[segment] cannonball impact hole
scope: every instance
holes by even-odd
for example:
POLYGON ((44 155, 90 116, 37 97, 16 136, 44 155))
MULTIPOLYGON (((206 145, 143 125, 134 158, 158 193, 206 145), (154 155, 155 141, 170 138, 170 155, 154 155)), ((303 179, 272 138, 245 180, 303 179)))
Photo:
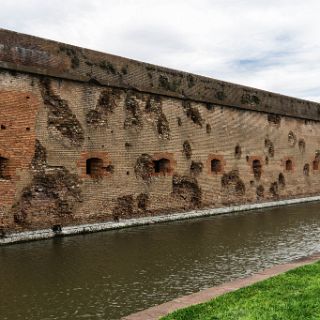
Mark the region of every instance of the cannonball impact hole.
POLYGON ((254 177, 258 180, 260 179, 262 172, 262 166, 260 160, 257 160, 257 159, 252 162, 252 168, 254 175, 254 177))
POLYGON ((154 173, 164 174, 164 175, 170 171, 170 161, 167 159, 163 158, 158 160, 153 160, 154 173))
POLYGON ((99 178, 103 176, 103 160, 99 158, 90 158, 86 160, 86 174, 93 178, 99 178))
POLYGON ((235 147, 235 157, 236 159, 240 159, 241 157, 242 152, 241 147, 238 143, 235 147))
POLYGON ((292 171, 293 169, 293 165, 292 160, 288 159, 287 161, 286 159, 285 166, 286 171, 292 171))
POLYGON ((278 182, 279 186, 284 187, 285 187, 286 184, 284 175, 282 174, 284 173, 279 173, 278 180, 278 182))
POLYGON ((214 173, 218 173, 222 171, 222 166, 221 161, 222 160, 218 159, 215 158, 211 160, 211 172, 214 173))

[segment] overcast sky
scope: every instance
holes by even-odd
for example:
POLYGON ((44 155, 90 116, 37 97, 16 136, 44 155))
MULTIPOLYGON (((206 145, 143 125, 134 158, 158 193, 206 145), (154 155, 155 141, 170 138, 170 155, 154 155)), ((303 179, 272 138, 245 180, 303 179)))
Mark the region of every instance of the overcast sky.
POLYGON ((1 0, 0 18, 1 27, 21 32, 76 45, 199 74, 311 100, 320 101, 320 0, 156 0, 5 0, 1 0))

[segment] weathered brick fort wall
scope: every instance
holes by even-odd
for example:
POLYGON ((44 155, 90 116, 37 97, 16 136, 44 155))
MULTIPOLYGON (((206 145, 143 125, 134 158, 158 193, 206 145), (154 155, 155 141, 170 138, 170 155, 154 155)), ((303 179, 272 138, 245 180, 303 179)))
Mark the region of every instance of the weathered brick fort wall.
POLYGON ((320 193, 320 104, 186 73, 0 29, 0 225, 10 230, 21 230, 119 219, 168 213, 196 208, 207 208, 313 195, 320 193))

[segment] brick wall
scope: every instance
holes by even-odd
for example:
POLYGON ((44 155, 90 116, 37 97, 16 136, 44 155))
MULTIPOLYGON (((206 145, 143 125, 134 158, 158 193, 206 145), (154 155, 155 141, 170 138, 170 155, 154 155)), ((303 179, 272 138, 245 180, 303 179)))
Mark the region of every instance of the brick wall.
MULTIPOLYGON (((284 112, 277 114, 270 113, 265 106, 261 107, 263 99, 240 95, 243 104, 247 103, 253 107, 237 108, 225 97, 227 105, 202 100, 204 91, 192 99, 150 88, 142 91, 132 87, 108 85, 94 81, 81 81, 75 56, 72 50, 60 52, 62 62, 58 63, 57 56, 52 53, 56 44, 49 42, 47 48, 41 40, 37 50, 48 50, 48 65, 59 77, 42 74, 39 53, 24 52, 24 59, 2 54, 2 59, 10 60, 6 66, 2 63, 0 71, 0 222, 5 228, 21 230, 88 222, 113 220, 148 215, 171 213, 177 211, 312 195, 319 193, 320 127, 317 117, 317 104, 275 95, 269 98, 275 99, 277 108, 288 100, 292 102, 293 109, 284 108, 284 112), (300 105, 309 106, 310 113, 293 111, 300 105), (68 77, 61 77, 62 68, 70 71, 68 77), (69 79, 74 72, 78 72, 76 79, 69 79), (281 114, 291 111, 296 113, 289 116, 281 114), (32 70, 25 70, 23 65, 28 65, 32 70)), ((185 73, 186 85, 192 87, 200 78, 191 79, 185 73)), ((18 41, 21 36, 11 42, 16 47, 25 44, 18 41)), ((0 38, 9 47, 8 33, 0 38)), ((112 67, 106 63, 105 67, 112 74, 112 67)), ((159 83, 172 89, 163 79, 159 83)), ((126 71, 126 76, 130 76, 130 69, 126 71)), ((89 56, 89 52, 83 51, 85 56, 89 56)), ((137 71, 132 70, 133 79, 137 71)))

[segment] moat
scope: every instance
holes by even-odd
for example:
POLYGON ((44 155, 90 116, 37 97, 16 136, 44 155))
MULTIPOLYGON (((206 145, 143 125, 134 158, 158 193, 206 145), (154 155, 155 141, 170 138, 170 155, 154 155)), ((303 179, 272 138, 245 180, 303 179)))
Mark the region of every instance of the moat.
POLYGON ((189 294, 239 277, 243 277, 264 268, 310 254, 320 249, 319 239, 320 225, 320 202, 254 211, 179 222, 174 222, 149 226, 34 242, 0 247, 0 292, 1 296, 0 311, 2 320, 21 319, 105 319, 112 320, 183 295, 189 294))

